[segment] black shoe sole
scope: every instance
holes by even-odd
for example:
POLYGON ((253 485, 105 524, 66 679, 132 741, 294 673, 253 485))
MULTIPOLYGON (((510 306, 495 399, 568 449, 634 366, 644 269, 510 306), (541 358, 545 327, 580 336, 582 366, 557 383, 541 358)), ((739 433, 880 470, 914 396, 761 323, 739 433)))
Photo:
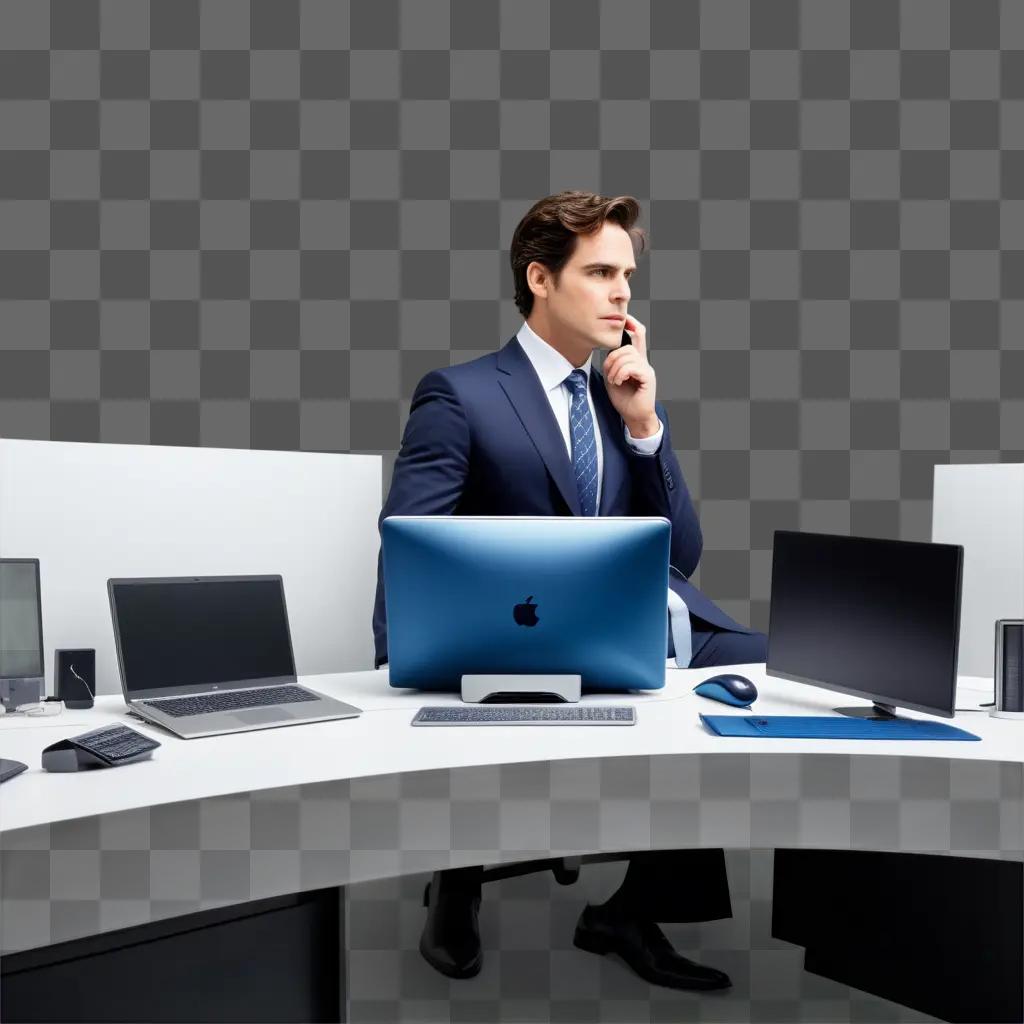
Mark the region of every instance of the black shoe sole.
POLYGON ((716 981, 703 981, 696 979, 686 982, 676 979, 665 979, 651 974, 622 954, 616 944, 600 933, 577 927, 573 940, 574 945, 581 950, 599 955, 616 954, 630 970, 643 980, 653 985, 687 991, 711 991, 731 988, 731 981, 727 979, 724 983, 716 981))

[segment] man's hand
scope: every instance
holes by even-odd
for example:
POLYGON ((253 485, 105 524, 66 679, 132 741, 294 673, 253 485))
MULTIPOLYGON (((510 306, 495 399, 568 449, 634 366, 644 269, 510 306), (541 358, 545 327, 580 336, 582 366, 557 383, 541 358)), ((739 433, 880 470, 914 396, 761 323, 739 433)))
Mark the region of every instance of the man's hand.
POLYGON ((636 319, 627 315, 624 326, 631 336, 634 343, 615 349, 606 358, 603 365, 603 373, 608 393, 613 406, 622 418, 631 436, 637 439, 652 436, 658 431, 660 424, 655 409, 656 380, 654 371, 647 359, 646 348, 646 327, 636 319))

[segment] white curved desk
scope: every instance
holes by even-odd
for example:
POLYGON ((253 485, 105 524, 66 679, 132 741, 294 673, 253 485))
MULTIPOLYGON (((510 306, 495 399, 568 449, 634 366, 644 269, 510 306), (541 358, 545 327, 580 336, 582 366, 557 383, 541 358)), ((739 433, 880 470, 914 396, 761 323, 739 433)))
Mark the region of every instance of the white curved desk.
MULTIPOLYGON (((360 719, 185 741, 128 720, 163 743, 151 762, 108 771, 52 776, 38 768, 41 749, 53 741, 126 717, 119 698, 102 698, 95 709, 41 721, 0 721, 0 753, 28 763, 29 770, 0 788, 0 952, 8 953, 211 908, 318 888, 457 866, 621 850, 694 847, 862 849, 1021 860, 1024 751, 1018 724, 976 713, 957 715, 957 723, 982 737, 982 742, 900 742, 731 739, 711 735, 699 724, 698 711, 747 714, 693 695, 691 687, 717 670, 671 670, 663 692, 591 699, 638 704, 638 722, 632 727, 415 729, 408 725, 417 707, 458 698, 389 690, 385 671, 305 678, 306 683, 365 709, 360 719)), ((765 676, 763 664, 738 668, 758 684, 760 714, 821 714, 849 697, 765 676)), ((988 699, 982 690, 969 691, 961 680, 961 705, 988 699)))

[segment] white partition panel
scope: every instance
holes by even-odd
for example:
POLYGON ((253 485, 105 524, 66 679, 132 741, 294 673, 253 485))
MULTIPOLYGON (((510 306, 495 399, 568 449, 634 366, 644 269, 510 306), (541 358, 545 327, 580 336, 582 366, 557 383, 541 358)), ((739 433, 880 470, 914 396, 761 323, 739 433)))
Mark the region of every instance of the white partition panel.
POLYGON ((1002 618, 1024 618, 1024 464, 935 465, 934 481, 932 541, 963 544, 964 562, 959 664, 959 674, 992 677, 994 669, 994 628, 996 620, 1002 618))
POLYGON ((379 542, 376 523, 381 507, 382 468, 380 456, 0 440, 0 556, 40 558, 46 673, 51 693, 54 648, 93 647, 97 652, 97 688, 100 693, 120 692, 106 582, 111 577, 252 574, 278 573, 283 576, 298 672, 305 674, 373 668, 371 622, 379 542))

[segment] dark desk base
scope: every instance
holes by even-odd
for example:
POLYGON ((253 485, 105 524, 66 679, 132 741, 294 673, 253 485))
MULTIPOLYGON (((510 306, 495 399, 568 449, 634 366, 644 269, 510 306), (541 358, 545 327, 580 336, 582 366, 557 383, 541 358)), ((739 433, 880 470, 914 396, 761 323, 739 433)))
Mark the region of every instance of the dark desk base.
POLYGON ((176 1022, 222 1021, 227 1022, 344 1021, 341 892, 331 888, 204 912, 6 956, 0 959, 0 1018, 4 1023, 127 1021, 176 1022))
MULTIPOLYGON (((949 1021, 1024 1021, 1024 918, 1024 865, 1012 861, 866 852, 778 850, 775 854, 772 936, 805 947, 805 969, 949 1021)), ((345 1012, 341 898, 337 887, 195 914, 10 955, 0 959, 0 1018, 5 1024, 101 1021, 343 1021, 345 1012)))
POLYGON ((1016 862, 941 856, 840 851, 779 850, 775 851, 772 936, 806 947, 805 969, 951 1022, 1019 1022, 1024 1020, 1024 949, 1022 911, 1024 865, 1016 862))

